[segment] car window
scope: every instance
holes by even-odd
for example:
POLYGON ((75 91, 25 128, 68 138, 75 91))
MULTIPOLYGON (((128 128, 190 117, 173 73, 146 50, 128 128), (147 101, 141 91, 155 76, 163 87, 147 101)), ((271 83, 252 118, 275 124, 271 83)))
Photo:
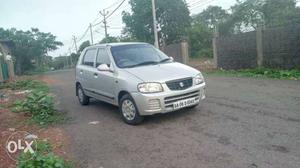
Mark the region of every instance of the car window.
POLYGON ((102 48, 101 47, 98 51, 96 63, 96 67, 97 67, 102 64, 107 64, 109 67, 111 62, 109 56, 106 50, 107 49, 102 48))
POLYGON ((84 56, 82 64, 85 65, 90 66, 94 66, 94 62, 97 50, 95 49, 91 49, 87 50, 84 56))
POLYGON ((153 46, 145 44, 134 44, 136 45, 131 45, 115 46, 111 48, 111 51, 114 59, 118 67, 123 68, 124 68, 145 63, 158 63, 162 60, 168 58, 168 56, 167 56, 158 50, 153 47, 153 46))

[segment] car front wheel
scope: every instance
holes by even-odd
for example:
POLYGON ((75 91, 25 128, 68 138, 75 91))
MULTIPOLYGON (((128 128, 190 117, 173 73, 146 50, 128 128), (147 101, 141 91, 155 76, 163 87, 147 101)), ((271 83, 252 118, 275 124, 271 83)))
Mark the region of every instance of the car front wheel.
POLYGON ((136 125, 141 124, 144 118, 143 116, 140 116, 139 112, 133 99, 129 94, 127 94, 123 96, 120 101, 119 106, 120 111, 122 118, 123 119, 125 123, 132 125, 136 125))

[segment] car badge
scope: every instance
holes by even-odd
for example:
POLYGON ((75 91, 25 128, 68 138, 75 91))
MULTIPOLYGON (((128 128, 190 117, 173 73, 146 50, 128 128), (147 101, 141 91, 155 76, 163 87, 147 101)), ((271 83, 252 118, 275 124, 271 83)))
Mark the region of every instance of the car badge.
POLYGON ((182 82, 179 83, 180 87, 184 87, 184 83, 182 82))

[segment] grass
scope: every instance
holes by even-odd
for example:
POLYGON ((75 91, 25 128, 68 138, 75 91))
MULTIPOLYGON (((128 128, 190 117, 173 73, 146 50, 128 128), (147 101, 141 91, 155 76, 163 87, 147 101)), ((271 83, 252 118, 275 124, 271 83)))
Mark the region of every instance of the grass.
POLYGON ((207 72, 205 73, 210 74, 225 75, 229 76, 246 77, 262 77, 269 78, 282 79, 299 80, 300 78, 300 69, 288 70, 271 69, 263 68, 257 68, 259 69, 254 69, 236 70, 219 70, 207 72))
POLYGON ((49 92, 49 88, 45 83, 35 80, 29 79, 25 79, 27 80, 19 80, 15 82, 9 83, 5 83, 0 85, 0 89, 4 89, 19 90, 35 90, 42 91, 47 93, 49 92))

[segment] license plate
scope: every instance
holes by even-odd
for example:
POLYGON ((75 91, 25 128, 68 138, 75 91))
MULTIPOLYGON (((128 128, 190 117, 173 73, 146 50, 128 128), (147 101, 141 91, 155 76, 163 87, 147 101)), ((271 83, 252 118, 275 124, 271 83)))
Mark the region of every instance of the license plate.
POLYGON ((174 103, 173 106, 175 110, 178 109, 193 105, 199 102, 199 100, 197 100, 194 98, 189 98, 191 99, 182 100, 174 103))

